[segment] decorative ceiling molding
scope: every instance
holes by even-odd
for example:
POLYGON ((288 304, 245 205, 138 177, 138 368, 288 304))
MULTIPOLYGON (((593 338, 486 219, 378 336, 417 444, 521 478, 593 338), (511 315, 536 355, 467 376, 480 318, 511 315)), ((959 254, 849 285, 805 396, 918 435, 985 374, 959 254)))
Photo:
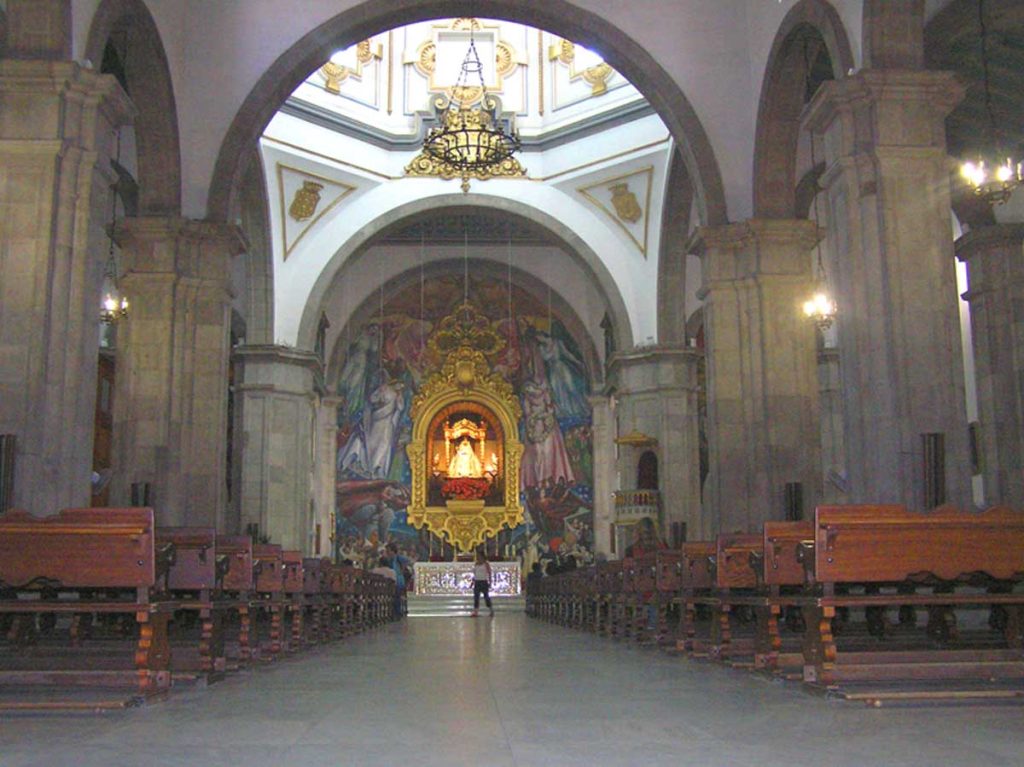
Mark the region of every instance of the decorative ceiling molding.
MULTIPOLYGON (((381 148, 398 151, 418 149, 433 122, 426 113, 421 116, 418 133, 396 134, 343 115, 326 108, 291 96, 280 108, 279 112, 327 129, 367 142, 381 148)), ((652 106, 644 101, 630 103, 580 122, 547 131, 540 137, 521 136, 524 151, 544 151, 656 114, 652 106)))
POLYGON ((320 67, 318 72, 324 81, 324 88, 331 93, 340 94, 342 82, 351 77, 355 79, 362 79, 364 66, 383 57, 383 47, 381 43, 375 43, 368 39, 356 44, 355 63, 353 67, 336 63, 330 60, 320 67))
POLYGON ((624 174, 599 181, 577 189, 577 192, 604 213, 615 225, 621 229, 636 246, 643 257, 647 258, 649 222, 653 181, 653 165, 624 174))
POLYGON ((282 260, 286 260, 307 232, 324 216, 358 188, 355 186, 277 162, 276 172, 279 195, 279 210, 282 240, 282 260))

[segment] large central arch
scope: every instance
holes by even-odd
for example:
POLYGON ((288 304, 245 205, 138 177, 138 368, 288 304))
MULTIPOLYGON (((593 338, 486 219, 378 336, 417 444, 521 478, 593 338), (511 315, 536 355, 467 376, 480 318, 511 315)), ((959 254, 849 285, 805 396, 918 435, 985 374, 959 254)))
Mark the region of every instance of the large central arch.
POLYGON ((674 137, 692 183, 701 224, 714 225, 727 223, 728 215, 720 172, 709 140, 696 113, 677 84, 642 46, 608 21, 565 0, 548 0, 544 3, 527 0, 367 0, 315 28, 283 53, 257 82, 237 112, 220 148, 208 197, 208 218, 217 222, 230 220, 248 157, 247 150, 253 146, 277 110, 300 83, 338 48, 353 45, 369 36, 391 28, 428 19, 471 15, 504 19, 550 30, 601 52, 606 61, 629 79, 654 107, 674 137))
POLYGON ((569 254, 578 258, 584 268, 591 273, 607 299, 610 307, 618 348, 629 348, 633 343, 633 323, 616 281, 601 259, 581 236, 558 220, 538 209, 507 198, 453 194, 420 199, 395 208, 362 228, 338 249, 321 271, 305 301, 297 335, 297 345, 302 348, 313 348, 323 301, 333 282, 349 260, 385 231, 431 211, 473 208, 487 208, 526 218, 548 231, 564 248, 569 254))

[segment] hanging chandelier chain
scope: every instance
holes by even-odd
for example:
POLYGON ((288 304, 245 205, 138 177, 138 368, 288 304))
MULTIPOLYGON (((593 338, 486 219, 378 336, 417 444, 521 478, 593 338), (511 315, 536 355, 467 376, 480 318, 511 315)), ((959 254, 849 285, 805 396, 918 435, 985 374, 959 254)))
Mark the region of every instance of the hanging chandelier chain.
POLYGON ((984 0, 978 0, 979 27, 983 83, 985 106, 989 124, 990 141, 995 145, 998 139, 991 92, 987 43, 987 29, 985 21, 984 0))

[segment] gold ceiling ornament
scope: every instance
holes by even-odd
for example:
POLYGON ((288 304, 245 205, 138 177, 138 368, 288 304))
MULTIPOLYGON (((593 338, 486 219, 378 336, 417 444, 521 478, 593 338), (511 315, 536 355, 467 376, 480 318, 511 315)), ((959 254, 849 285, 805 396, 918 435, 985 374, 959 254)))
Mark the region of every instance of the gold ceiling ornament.
POLYGON ((576 69, 576 58, 575 43, 561 38, 558 43, 549 46, 549 61, 556 61, 569 68, 570 81, 582 79, 591 87, 591 95, 596 97, 608 91, 608 82, 615 73, 614 69, 603 61, 580 70, 576 69))
POLYGON ((524 520, 519 497, 519 477, 523 446, 518 440, 518 423, 521 416, 520 403, 511 385, 491 368, 486 356, 501 350, 505 343, 490 327, 489 321, 470 303, 466 302, 443 320, 429 342, 430 350, 445 353, 445 361, 441 368, 426 380, 411 404, 412 434, 406 449, 409 459, 412 478, 411 497, 407 511, 409 524, 418 529, 424 528, 446 540, 460 551, 470 551, 504 528, 514 528, 524 520), (451 499, 431 505, 428 490, 434 467, 427 457, 432 425, 447 412, 455 412, 464 409, 490 414, 499 437, 503 465, 501 477, 503 505, 489 505, 486 499, 451 499))
POLYGON ((304 180, 302 186, 296 190, 288 210, 290 217, 294 220, 299 222, 307 220, 313 216, 321 199, 320 194, 325 185, 309 180, 304 180))
MULTIPOLYGON (((437 177, 447 180, 461 178, 463 182, 461 187, 464 192, 469 191, 469 178, 482 181, 492 178, 526 178, 527 171, 514 156, 509 156, 495 164, 468 169, 459 168, 431 154, 425 149, 405 167, 406 176, 437 177)), ((459 129, 466 127, 471 132, 493 124, 491 113, 478 108, 472 108, 465 110, 445 110, 444 106, 448 103, 443 97, 438 97, 434 103, 436 109, 453 132, 451 142, 456 144, 459 129)))
POLYGON ((372 61, 383 57, 383 46, 379 42, 375 47, 371 40, 367 39, 358 43, 356 47, 356 64, 354 68, 330 60, 321 66, 318 72, 325 81, 324 88, 331 93, 339 94, 341 85, 347 78, 361 79, 364 66, 372 61))
POLYGON ((644 214, 635 194, 629 188, 628 181, 610 185, 609 190, 612 195, 611 201, 619 218, 630 223, 636 223, 644 214))
POLYGON ((482 24, 479 19, 469 18, 458 18, 449 23, 441 24, 433 26, 433 37, 420 43, 415 49, 411 56, 407 54, 404 60, 404 64, 411 64, 420 75, 428 80, 426 89, 431 93, 442 94, 453 100, 466 106, 472 106, 479 103, 485 91, 478 86, 463 88, 447 83, 440 83, 436 81, 437 67, 437 31, 475 31, 493 30, 495 37, 495 83, 486 87, 489 91, 501 94, 504 90, 504 80, 515 73, 517 66, 527 66, 526 54, 518 51, 515 46, 504 40, 498 38, 501 26, 482 24))

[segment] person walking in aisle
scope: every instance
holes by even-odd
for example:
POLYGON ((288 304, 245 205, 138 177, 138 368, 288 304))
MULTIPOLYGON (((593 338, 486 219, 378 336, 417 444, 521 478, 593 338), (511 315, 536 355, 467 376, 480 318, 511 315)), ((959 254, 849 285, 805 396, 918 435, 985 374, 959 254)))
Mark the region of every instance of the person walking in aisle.
POLYGON ((494 611, 489 593, 491 574, 491 568, 482 550, 477 549, 474 565, 474 586, 473 590, 474 602, 474 608, 471 614, 474 618, 478 615, 479 604, 481 593, 484 597, 485 603, 490 612, 490 616, 494 616, 494 611))

